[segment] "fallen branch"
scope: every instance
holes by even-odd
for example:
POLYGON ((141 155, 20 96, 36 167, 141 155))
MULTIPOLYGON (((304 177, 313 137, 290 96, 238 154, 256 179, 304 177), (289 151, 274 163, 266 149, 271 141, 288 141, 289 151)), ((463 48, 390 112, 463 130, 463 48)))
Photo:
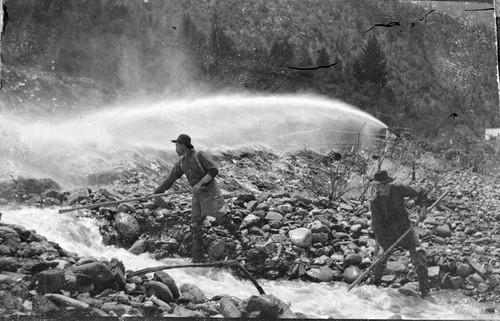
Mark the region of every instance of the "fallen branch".
POLYGON ((262 288, 246 269, 243 266, 243 265, 236 260, 228 260, 224 261, 219 261, 208 263, 198 263, 175 265, 167 265, 147 268, 132 272, 127 273, 127 277, 130 277, 150 273, 163 270, 180 268, 201 267, 219 267, 234 266, 238 267, 253 284, 261 295, 266 294, 262 288))

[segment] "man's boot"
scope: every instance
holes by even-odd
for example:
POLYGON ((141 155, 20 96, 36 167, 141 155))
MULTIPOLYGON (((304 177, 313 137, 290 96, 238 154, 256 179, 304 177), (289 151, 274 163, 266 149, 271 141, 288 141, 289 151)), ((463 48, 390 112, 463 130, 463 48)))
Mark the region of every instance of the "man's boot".
MULTIPOLYGON (((383 275, 386 265, 388 258, 388 256, 386 256, 381 260, 373 267, 370 279, 369 278, 368 284, 372 284, 378 286, 381 284, 381 279, 383 275)), ((374 259, 377 260, 378 258, 374 259)))
POLYGON ((379 264, 375 265, 373 269, 370 277, 366 283, 368 285, 373 285, 377 286, 377 287, 381 285, 381 279, 383 275, 383 270, 384 270, 379 261, 379 264))
POLYGON ((430 290, 430 284, 428 278, 428 271, 426 265, 426 258, 425 251, 421 250, 417 251, 414 249, 410 250, 410 255, 415 268, 416 273, 418 278, 420 291, 422 297, 428 297, 430 290))

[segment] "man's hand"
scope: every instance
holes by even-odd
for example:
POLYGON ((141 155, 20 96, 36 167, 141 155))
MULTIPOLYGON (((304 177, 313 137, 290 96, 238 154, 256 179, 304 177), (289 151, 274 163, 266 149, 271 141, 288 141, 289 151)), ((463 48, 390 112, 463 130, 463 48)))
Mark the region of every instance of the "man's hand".
POLYGON ((144 198, 149 200, 150 199, 152 198, 153 199, 153 203, 156 208, 163 207, 165 207, 165 203, 163 199, 159 196, 157 196, 153 197, 153 195, 159 194, 161 193, 156 193, 155 192, 147 194, 144 198))
POLYGON ((425 206, 421 206, 419 214, 419 221, 422 222, 427 218, 427 208, 425 206))
POLYGON ((206 185, 207 184, 211 181, 212 181, 213 177, 208 174, 206 174, 198 183, 193 186, 193 192, 205 191, 208 189, 206 185))
POLYGON ((207 187, 202 185, 201 182, 198 183, 193 186, 193 192, 206 191, 207 187))

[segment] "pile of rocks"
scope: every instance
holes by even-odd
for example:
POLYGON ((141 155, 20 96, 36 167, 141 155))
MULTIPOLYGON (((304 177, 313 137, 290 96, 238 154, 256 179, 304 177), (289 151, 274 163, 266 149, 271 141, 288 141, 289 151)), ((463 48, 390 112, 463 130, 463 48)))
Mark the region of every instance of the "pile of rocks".
POLYGON ((98 260, 91 258, 81 258, 74 254, 65 252, 61 247, 35 232, 16 225, 0 224, 0 305, 0 315, 27 315, 41 317, 131 316, 152 317, 215 317, 238 318, 242 317, 261 318, 293 318, 297 317, 284 302, 272 295, 254 295, 242 300, 225 293, 209 299, 196 285, 188 283, 176 285, 183 280, 175 281, 168 273, 161 271, 156 272, 151 276, 128 276, 123 263, 117 259, 105 260, 98 260))
MULTIPOLYGON (((219 157, 221 175, 219 179, 234 223, 239 226, 239 231, 232 235, 209 217, 205 222, 205 244, 209 260, 242 259, 242 264, 256 277, 271 279, 301 279, 313 282, 353 282, 372 262, 375 242, 371 227, 371 216, 366 199, 341 198, 333 202, 321 197, 312 197, 300 182, 311 160, 300 153, 286 155, 282 158, 263 152, 233 152, 219 157)), ((449 288, 456 289, 481 301, 500 302, 500 250, 499 182, 493 177, 454 171, 428 174, 419 182, 430 190, 430 200, 435 200, 445 189, 450 192, 429 214, 427 220, 415 229, 427 254, 429 275, 434 288, 449 288)), ((123 203, 115 207, 101 207, 79 214, 95 216, 101 223, 100 229, 106 243, 128 248, 132 253, 150 252, 157 258, 190 256, 191 236, 189 231, 190 195, 175 195, 166 199, 164 207, 156 208, 152 202, 123 203)), ((148 194, 157 186, 159 177, 151 177, 139 171, 129 171, 124 180, 106 188, 85 188, 78 191, 51 192, 53 196, 63 197, 65 205, 83 205, 148 194)), ((409 256, 402 248, 397 248, 390 256, 383 282, 383 286, 400 287, 417 281, 409 256)), ((407 203, 410 212, 416 212, 412 200, 407 203)), ((178 189, 187 187, 185 182, 179 182, 178 189)))

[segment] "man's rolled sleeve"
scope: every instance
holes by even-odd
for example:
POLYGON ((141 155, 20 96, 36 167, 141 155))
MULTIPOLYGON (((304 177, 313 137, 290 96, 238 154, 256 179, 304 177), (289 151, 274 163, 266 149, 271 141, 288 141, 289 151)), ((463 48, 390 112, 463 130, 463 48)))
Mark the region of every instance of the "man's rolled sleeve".
POLYGON ((155 189, 154 193, 157 194, 162 193, 171 188, 175 181, 180 178, 183 174, 183 172, 179 162, 177 162, 172 169, 170 175, 155 189))

